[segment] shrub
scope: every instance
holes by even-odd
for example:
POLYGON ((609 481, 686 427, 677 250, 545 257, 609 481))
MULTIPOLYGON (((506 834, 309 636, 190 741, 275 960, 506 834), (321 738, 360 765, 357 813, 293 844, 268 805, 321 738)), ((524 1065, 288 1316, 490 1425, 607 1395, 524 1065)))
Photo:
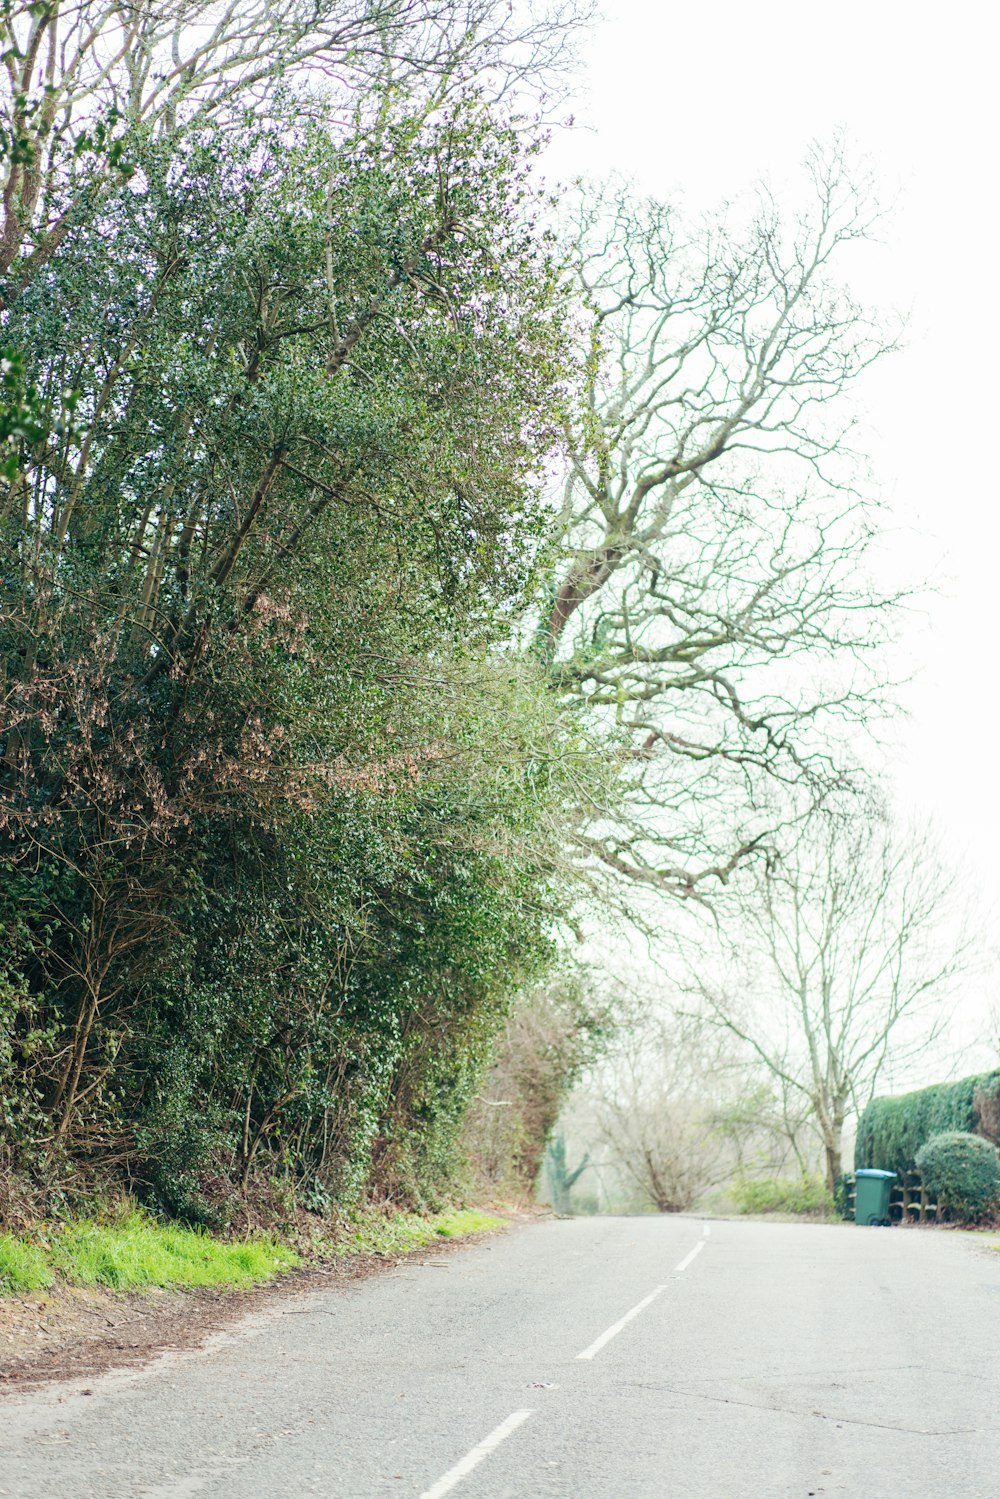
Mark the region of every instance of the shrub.
MULTIPOLYGON (((289 1182, 309 1202, 345 1207, 370 1193, 420 1205, 446 1199, 463 1164, 459 1133, 511 1001, 554 962, 578 887, 562 831, 575 825, 585 767, 603 806, 619 770, 552 690, 547 664, 521 648, 523 612, 534 608, 540 537, 550 524, 543 483, 574 342, 547 236, 533 234, 520 194, 532 192, 522 132, 494 126, 476 104, 410 118, 393 90, 393 126, 338 138, 279 109, 288 126, 227 126, 224 153, 203 121, 155 142, 135 130, 134 181, 113 180, 62 232, 43 284, 4 317, 0 388, 0 747, 0 1226, 18 1225, 23 1201, 116 1162, 122 1183, 171 1216, 220 1228, 289 1182), (441 214, 437 140, 448 141, 447 289, 439 303, 395 269, 441 214), (334 274, 338 303, 369 307, 373 287, 392 288, 392 318, 366 314, 349 365, 326 368, 330 323, 306 311, 334 274), (76 457, 49 480, 47 430, 35 431, 33 384, 46 414, 67 387, 79 392, 80 429, 58 429, 76 457), (257 271, 271 279, 280 258, 282 329, 269 320, 259 382, 257 271), (19 500, 21 455, 24 485, 66 520, 55 550, 19 500), (491 244, 488 257, 458 227, 462 200, 491 244), (44 627, 32 563, 35 535, 46 556, 44 627), (150 266, 170 266, 147 308, 150 266)), ((94 1275, 127 1275, 120 1255, 93 1249, 94 1275)))
POLYGON ((832 1195, 834 1210, 842 1219, 848 1220, 853 1217, 853 1209, 851 1201, 851 1190, 853 1183, 853 1174, 844 1172, 838 1177, 834 1184, 832 1195))
POLYGON ((988 1117, 994 1112, 993 1101, 1000 1097, 1000 1070, 947 1083, 938 1084, 900 1096, 875 1098, 866 1107, 859 1122, 855 1151, 856 1168, 889 1169, 901 1174, 917 1169, 916 1156, 923 1144, 937 1134, 950 1131, 989 1134, 988 1117))
POLYGON ((804 1215, 831 1215, 834 1210, 834 1200, 820 1177, 803 1174, 799 1179, 783 1179, 769 1178, 753 1179, 739 1178, 734 1184, 732 1191, 738 1212, 747 1214, 784 1213, 804 1215))
POLYGON ((965 1221, 974 1221, 982 1217, 1000 1202, 1000 1159, 994 1146, 982 1137, 961 1131, 947 1131, 935 1135, 922 1146, 916 1157, 917 1167, 928 1190, 937 1196, 939 1206, 948 1210, 956 1217, 965 1221))

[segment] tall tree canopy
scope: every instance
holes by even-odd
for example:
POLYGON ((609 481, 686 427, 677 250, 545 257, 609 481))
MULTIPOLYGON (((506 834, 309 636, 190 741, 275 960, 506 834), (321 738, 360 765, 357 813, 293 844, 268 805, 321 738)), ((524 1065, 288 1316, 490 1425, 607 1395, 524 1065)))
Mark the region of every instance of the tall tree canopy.
POLYGON ((400 90, 419 98, 426 114, 473 83, 497 96, 513 86, 544 88, 565 61, 567 44, 581 16, 572 4, 506 7, 487 0, 446 0, 416 7, 410 0, 329 0, 319 5, 290 0, 248 0, 211 7, 199 0, 121 8, 94 0, 3 0, 0 10, 3 74, 0 92, 0 169, 3 183, 0 228, 0 289, 8 302, 45 266, 73 225, 88 221, 94 204, 128 168, 131 154, 145 138, 170 139, 180 127, 230 126, 249 111, 266 120, 282 91, 322 82, 326 99, 342 118, 364 109, 372 120, 400 90))
POLYGON ((23 289, 6 322, 11 371, 30 368, 37 427, 11 432, 21 457, 3 486, 2 855, 8 875, 7 1067, 30 1086, 11 1091, 22 1136, 122 1159, 178 1202, 209 1159, 246 1178, 263 1141, 278 1136, 298 1171, 330 1190, 356 1190, 374 1163, 389 1183, 434 1149, 435 1117, 452 1140, 507 995, 551 953, 561 909, 551 869, 566 785, 579 782, 579 738, 531 684, 538 670, 499 649, 524 603, 542 528, 541 465, 554 433, 553 401, 564 359, 557 285, 545 236, 535 228, 522 146, 499 116, 471 97, 428 117, 386 108, 376 127, 338 134, 298 114, 147 142, 127 177, 64 235, 46 270, 23 289))
MULTIPOLYGON (((787 232, 770 203, 744 228, 685 236, 667 210, 614 191, 582 195, 572 231, 556 229, 533 172, 540 130, 516 111, 558 68, 579 12, 459 0, 428 6, 386 0, 121 8, 6 1, 2 119, 0 553, 0 1146, 43 1179, 67 1162, 112 1165, 177 1209, 224 1213, 226 1196, 282 1170, 318 1203, 378 1187, 419 1199, 454 1175, 462 1120, 515 994, 577 991, 557 973, 587 877, 700 899, 759 844, 768 826, 762 785, 775 778, 820 801, 841 779, 829 725, 868 709, 871 685, 845 666, 877 638, 878 603, 858 580, 867 531, 838 424, 839 398, 882 345, 836 285, 835 259, 868 225, 839 165, 815 166, 815 213, 787 232)), ((567 1036, 589 1035, 585 1004, 573 1005, 567 1036)))
POLYGON ((767 195, 749 216, 735 211, 691 232, 669 208, 621 189, 581 190, 568 232, 578 300, 575 374, 564 426, 566 461, 549 584, 537 637, 556 690, 617 730, 630 768, 624 803, 580 823, 579 852, 628 881, 684 898, 709 896, 768 831, 767 784, 800 787, 804 807, 828 794, 852 763, 837 757, 837 726, 862 721, 878 706, 881 665, 866 671, 865 658, 885 639, 886 604, 867 580, 864 560, 873 525, 851 444, 850 387, 887 344, 840 284, 843 255, 871 232, 873 212, 836 151, 810 162, 811 207, 790 224, 767 195))

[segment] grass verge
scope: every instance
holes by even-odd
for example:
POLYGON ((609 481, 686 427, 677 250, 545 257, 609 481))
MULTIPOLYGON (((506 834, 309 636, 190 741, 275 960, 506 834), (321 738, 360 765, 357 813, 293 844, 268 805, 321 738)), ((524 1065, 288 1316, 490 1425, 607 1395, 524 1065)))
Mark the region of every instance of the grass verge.
POLYGON ((506 1226, 505 1219, 474 1209, 458 1209, 427 1216, 402 1212, 391 1214, 364 1212, 344 1222, 336 1238, 324 1247, 335 1256, 362 1254, 384 1255, 404 1252, 445 1240, 453 1239, 506 1226))
MULTIPOLYGON (((266 1282, 302 1263, 302 1255, 272 1237, 257 1236, 247 1240, 224 1240, 179 1224, 159 1221, 138 1209, 110 1218, 86 1218, 67 1223, 46 1223, 29 1235, 0 1234, 0 1296, 44 1290, 56 1284, 126 1290, 179 1287, 248 1287, 266 1282)), ((505 1219, 474 1209, 456 1209, 428 1216, 406 1212, 362 1211, 340 1224, 335 1235, 312 1242, 312 1251, 318 1258, 393 1255, 505 1226, 505 1219)))
POLYGON ((81 1219, 67 1224, 47 1225, 33 1237, 0 1234, 0 1295, 44 1289, 57 1281, 78 1286, 106 1286, 123 1290, 151 1288, 214 1286, 245 1287, 262 1283, 300 1263, 298 1254, 266 1236, 246 1241, 223 1241, 182 1225, 161 1222, 135 1210, 115 1220, 81 1219))

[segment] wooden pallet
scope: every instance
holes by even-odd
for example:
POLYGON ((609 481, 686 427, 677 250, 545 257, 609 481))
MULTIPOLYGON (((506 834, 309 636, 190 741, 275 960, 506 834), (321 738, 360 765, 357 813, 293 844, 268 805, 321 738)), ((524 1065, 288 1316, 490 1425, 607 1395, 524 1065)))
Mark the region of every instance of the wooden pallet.
MULTIPOLYGON (((894 1223, 937 1222, 939 1211, 937 1203, 930 1200, 930 1196, 918 1172, 900 1173, 893 1185, 889 1205, 889 1218, 894 1223)), ((848 1217, 853 1220, 855 1203, 855 1188, 853 1177, 848 1190, 848 1217)))

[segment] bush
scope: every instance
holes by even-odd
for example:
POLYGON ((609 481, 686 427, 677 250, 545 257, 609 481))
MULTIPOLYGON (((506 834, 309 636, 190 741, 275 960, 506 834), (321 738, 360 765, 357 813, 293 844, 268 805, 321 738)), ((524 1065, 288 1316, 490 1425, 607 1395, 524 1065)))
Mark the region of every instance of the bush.
POLYGON ((838 1216, 845 1220, 853 1218, 853 1206, 851 1202, 851 1191, 854 1181, 853 1174, 844 1172, 835 1180, 832 1196, 834 1209, 838 1216))
POLYGON ((1000 1097, 1000 1070, 947 1083, 939 1084, 899 1096, 873 1099, 865 1109, 859 1122, 855 1151, 855 1167, 893 1170, 900 1174, 915 1170, 917 1153, 926 1141, 943 1132, 987 1134, 985 1115, 992 1117, 994 1100, 1000 1097))
POLYGON ((804 1175, 797 1179, 736 1179, 732 1191, 738 1212, 748 1214, 784 1213, 804 1215, 831 1215, 834 1210, 834 1200, 820 1177, 804 1175))
MULTIPOLYGON (((510 1003, 554 963, 580 882, 562 852, 589 774, 603 806, 618 770, 552 690, 547 664, 520 647, 549 516, 543 488, 573 342, 547 237, 532 233, 524 137, 463 102, 438 120, 392 93, 393 126, 337 138, 288 112, 218 137, 202 123, 154 142, 133 131, 135 178, 116 180, 62 234, 43 281, 4 318, 0 410, 0 747, 0 1227, 18 1226, 24 1202, 115 1164, 122 1184, 171 1216, 219 1229, 287 1190, 316 1205, 342 1208, 370 1195, 420 1205, 446 1200, 463 1168, 460 1130, 510 1003), (436 141, 448 140, 448 286, 438 302, 394 270, 441 212, 436 141), (36 488, 67 523, 52 555, 43 628, 34 572, 6 562, 36 547, 6 460, 23 458, 25 493, 36 488), (308 312, 330 273, 341 304, 368 308, 374 287, 393 287, 391 319, 372 316, 347 367, 328 320, 308 312), (48 479, 49 450, 34 426, 32 385, 48 413, 66 387, 79 392, 80 428, 61 430, 80 462, 48 479), (282 329, 270 317, 259 381, 257 271, 268 286, 280 259, 282 329), (460 200, 477 218, 489 256, 457 228, 460 200), (144 292, 153 265, 170 266, 150 307, 144 292)), ((105 1256, 99 1274, 128 1273, 105 1256)))
POLYGON ((1000 1203, 1000 1159, 994 1146, 980 1136, 958 1131, 947 1131, 935 1135, 922 1146, 916 1157, 916 1164, 927 1189, 937 1196, 939 1208, 947 1209, 952 1215, 964 1221, 977 1221, 1000 1203))

